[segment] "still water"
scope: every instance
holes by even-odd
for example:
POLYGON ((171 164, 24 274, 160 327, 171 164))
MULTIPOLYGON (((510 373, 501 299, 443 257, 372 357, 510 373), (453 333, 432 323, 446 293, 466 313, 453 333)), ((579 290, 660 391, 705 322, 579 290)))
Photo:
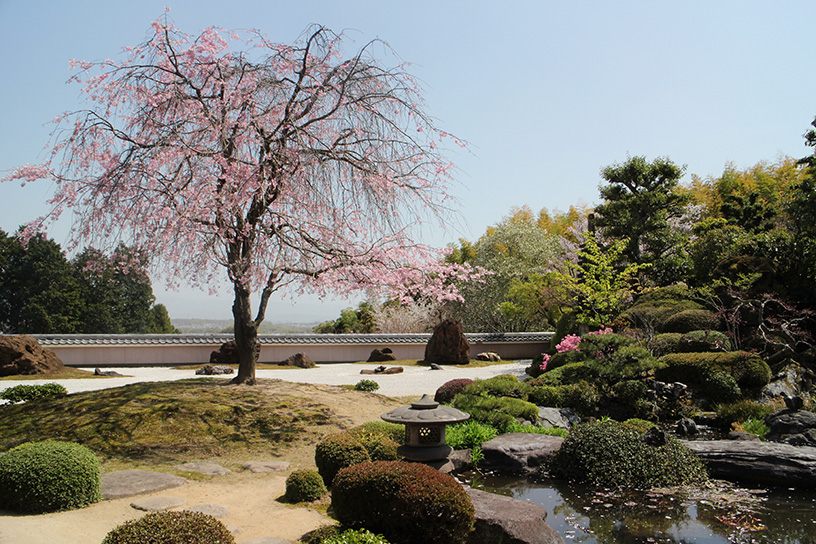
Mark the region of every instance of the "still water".
POLYGON ((466 477, 473 487, 538 504, 548 511, 547 523, 567 541, 588 544, 618 544, 689 543, 702 544, 755 543, 816 544, 816 490, 768 489, 742 488, 723 483, 698 492, 682 492, 663 490, 649 492, 611 491, 573 485, 547 479, 532 481, 524 479, 471 474, 466 477))

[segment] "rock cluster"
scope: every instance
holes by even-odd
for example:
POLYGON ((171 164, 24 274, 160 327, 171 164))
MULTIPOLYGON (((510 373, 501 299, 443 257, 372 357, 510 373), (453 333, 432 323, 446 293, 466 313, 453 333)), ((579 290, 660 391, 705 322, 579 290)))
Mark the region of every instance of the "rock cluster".
POLYGON ((47 374, 55 372, 64 368, 63 363, 52 350, 42 347, 37 340, 30 336, 24 335, 10 336, 0 335, 0 376, 43 374, 47 374))
POLYGON ((216 375, 233 374, 234 370, 232 367, 223 365, 214 365, 208 364, 195 371, 195 375, 216 375))

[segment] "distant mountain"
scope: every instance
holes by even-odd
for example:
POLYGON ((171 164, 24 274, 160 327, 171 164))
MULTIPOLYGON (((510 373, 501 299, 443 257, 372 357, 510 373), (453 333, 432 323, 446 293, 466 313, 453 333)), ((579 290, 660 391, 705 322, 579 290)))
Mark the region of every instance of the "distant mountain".
MULTIPOLYGON (((173 325, 183 333, 232 333, 233 321, 226 319, 171 319, 173 325)), ((265 322, 261 324, 259 332, 263 334, 283 334, 310 333, 317 323, 279 323, 265 322)))

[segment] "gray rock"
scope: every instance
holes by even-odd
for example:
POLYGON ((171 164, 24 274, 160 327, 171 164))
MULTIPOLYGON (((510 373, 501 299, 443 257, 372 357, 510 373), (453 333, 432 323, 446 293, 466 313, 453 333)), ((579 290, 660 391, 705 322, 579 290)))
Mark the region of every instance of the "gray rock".
POLYGON ((233 374, 234 370, 232 367, 224 365, 212 365, 208 364, 195 371, 195 375, 218 375, 233 374))
POLYGON ((684 441, 683 443, 698 455, 707 467, 711 476, 731 481, 744 481, 763 484, 790 487, 816 487, 816 447, 801 447, 771 442, 716 440, 714 441, 684 441))
POLYGON ((516 472, 532 472, 552 457, 555 452, 561 447, 564 438, 553 436, 528 433, 507 433, 499 436, 481 445, 484 456, 483 466, 490 470, 502 470, 516 472))
POLYGON ((202 513, 209 515, 216 518, 220 518, 224 517, 228 515, 228 510, 222 506, 213 504, 203 504, 199 505, 193 506, 183 509, 187 511, 202 513))
POLYGON ((217 463, 211 462, 192 462, 190 463, 182 464, 174 467, 175 469, 184 471, 201 473, 207 475, 225 475, 231 473, 232 471, 223 467, 217 463))
POLYGON ((429 368, 431 369, 429 370, 443 370, 443 368, 439 365, 435 363, 431 363, 429 368))
POLYGON ((130 469, 101 475, 101 491, 104 499, 117 499, 142 494, 160 491, 180 486, 188 481, 184 478, 169 474, 136 469, 130 469))
POLYGON ((497 362, 501 361, 501 357, 497 353, 493 352, 482 352, 473 357, 477 360, 484 361, 497 362))
POLYGON ((473 532, 467 538, 467 544, 563 544, 564 541, 557 532, 546 523, 547 512, 544 508, 525 501, 472 489, 466 488, 475 510, 476 521, 473 532))
POLYGON ((113 377, 121 377, 125 375, 119 373, 115 371, 104 371, 99 368, 95 368, 94 373, 94 375, 98 376, 113 377))
POLYGON ((816 413, 802 410, 782 410, 766 417, 765 422, 769 429, 765 436, 767 440, 798 446, 809 446, 816 447, 816 413))
POLYGON ((689 418, 683 418, 678 421, 676 427, 676 431, 679 436, 686 437, 696 436, 699 432, 699 429, 695 421, 689 418))
POLYGON ((772 378, 772 381, 761 390, 760 395, 764 398, 769 399, 777 397, 791 397, 800 395, 806 392, 816 380, 816 375, 811 371, 804 368, 798 364, 794 363, 786 366, 772 378))
POLYGON ((159 496, 155 497, 150 497, 139 499, 131 503, 130 506, 134 509, 151 512, 162 511, 181 506, 186 503, 185 499, 175 496, 159 496))
POLYGON ((290 466, 290 462, 280 461, 259 462, 253 461, 243 463, 243 468, 253 473, 279 472, 288 470, 290 466))
POLYGON ((571 408, 539 407, 539 424, 545 427, 552 427, 569 429, 580 423, 580 419, 571 408))
POLYGON ((738 431, 733 431, 728 433, 728 440, 756 441, 761 441, 760 437, 754 434, 748 432, 738 431))
POLYGON ((452 463, 454 469, 450 472, 457 473, 465 472, 472 469, 473 465, 470 450, 455 450, 448 456, 448 460, 452 463))

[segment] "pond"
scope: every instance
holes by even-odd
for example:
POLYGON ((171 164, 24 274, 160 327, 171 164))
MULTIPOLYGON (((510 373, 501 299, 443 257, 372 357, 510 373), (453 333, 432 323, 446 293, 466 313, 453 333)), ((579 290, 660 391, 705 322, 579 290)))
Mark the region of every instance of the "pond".
POLYGON ((719 481, 707 489, 687 493, 674 490, 654 490, 649 492, 609 491, 547 479, 531 480, 515 477, 486 476, 470 472, 461 477, 475 488, 508 496, 538 504, 548 511, 547 523, 567 541, 588 544, 636 544, 669 543, 700 544, 757 543, 816 544, 816 490, 799 490, 779 488, 766 489, 739 487, 719 481))

